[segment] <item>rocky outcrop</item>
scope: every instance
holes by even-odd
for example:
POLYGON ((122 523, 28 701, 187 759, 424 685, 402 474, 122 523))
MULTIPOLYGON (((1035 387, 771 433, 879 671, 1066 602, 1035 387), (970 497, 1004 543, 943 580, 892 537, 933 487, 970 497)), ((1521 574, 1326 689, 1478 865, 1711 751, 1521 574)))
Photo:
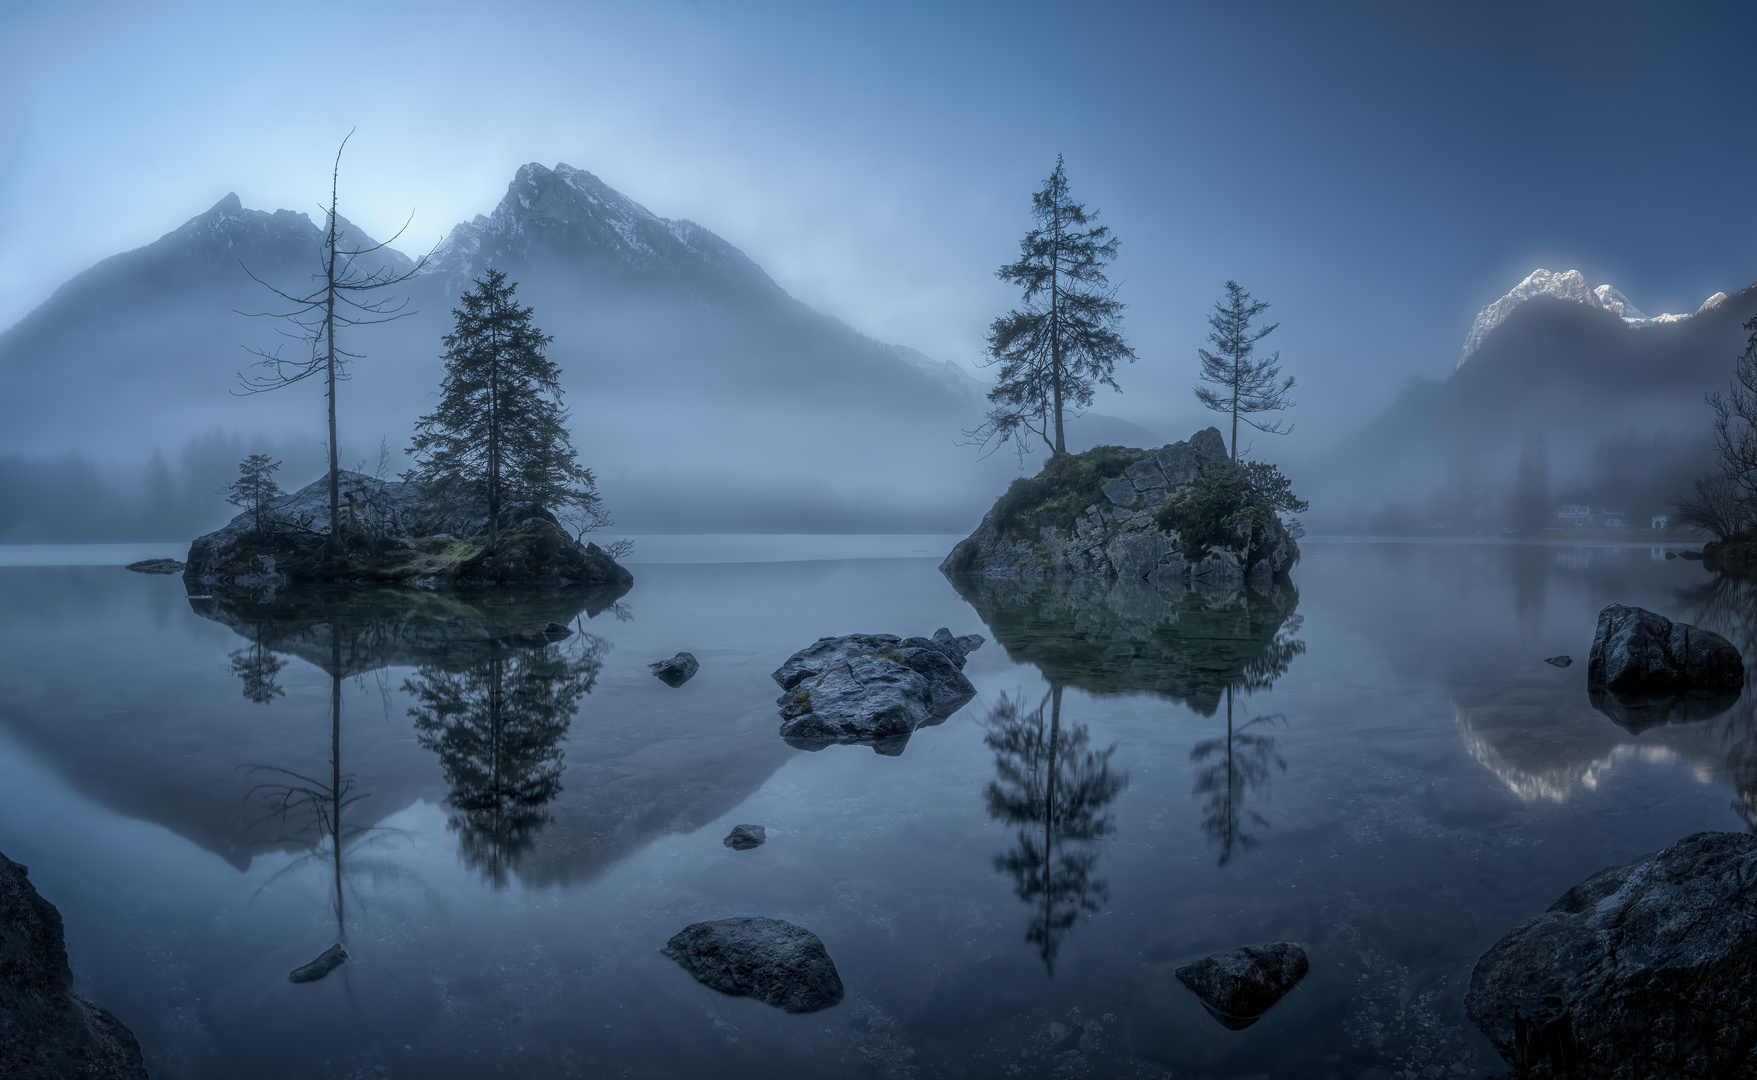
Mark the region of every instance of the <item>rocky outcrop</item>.
POLYGON ((1250 1026, 1299 983, 1310 967, 1305 951, 1297 944, 1281 942, 1232 949, 1216 953, 1175 970, 1176 977, 1198 996, 1212 1015, 1226 1027, 1237 1030, 1250 1026))
POLYGON ((1101 447, 1074 458, 1100 459, 1116 472, 1097 486, 1090 503, 1069 506, 1059 515, 1022 513, 1017 499, 1026 489, 1040 506, 1073 498, 1082 503, 1085 489, 1045 482, 1053 467, 1029 481, 1020 481, 990 510, 976 530, 952 549, 940 568, 947 575, 1026 578, 1096 576, 1145 581, 1157 586, 1209 585, 1232 588, 1248 582, 1260 587, 1288 572, 1300 556, 1297 546, 1278 517, 1268 512, 1258 524, 1237 526, 1193 548, 1159 519, 1159 511, 1211 466, 1230 462, 1221 433, 1212 426, 1183 441, 1152 450, 1101 447), (1019 526, 1022 519, 1036 524, 1034 528, 1019 526))
POLYGON ((666 660, 648 664, 654 675, 667 685, 673 688, 680 687, 691 679, 699 671, 699 663, 692 653, 680 652, 666 660))
POLYGON ((1499 941, 1477 961, 1464 1002, 1467 1014, 1522 1077, 1543 1078, 1558 1076, 1652 1080, 1664 1078, 1746 1078, 1757 1075, 1757 1014, 1749 1005, 1757 995, 1757 836, 1701 832, 1626 865, 1604 869, 1568 891, 1546 911, 1499 941))
POLYGON ((942 722, 975 697, 975 689, 962 673, 967 656, 984 642, 978 634, 956 637, 943 627, 930 638, 901 638, 885 634, 859 634, 825 638, 791 656, 771 676, 784 690, 776 702, 781 708, 783 740, 801 749, 818 750, 833 744, 871 745, 879 754, 899 755, 911 734, 920 727, 942 722))
POLYGON ((469 505, 440 513, 426 505, 415 485, 344 471, 340 491, 344 520, 339 553, 328 547, 329 495, 327 476, 270 504, 266 515, 273 524, 266 536, 257 529, 255 515, 242 512, 224 527, 193 541, 183 574, 191 590, 227 587, 257 589, 309 582, 609 586, 632 584, 632 574, 595 544, 580 545, 542 507, 520 503, 503 508, 494 550, 486 544, 487 514, 469 505))
POLYGON ((740 917, 692 924, 671 938, 662 952, 703 984, 730 995, 752 997, 791 1013, 815 1012, 841 1002, 845 991, 833 962, 816 934, 789 922, 763 917, 740 917))
POLYGON ((41 897, 28 880, 26 868, 0 855, 0 1075, 12 1080, 147 1080, 141 1050, 133 1034, 105 1009, 71 991, 72 978, 65 949, 61 917, 56 908, 41 897))
POLYGON ((1744 682, 1743 660, 1736 648, 1721 635, 1667 619, 1642 608, 1612 604, 1601 610, 1588 663, 1588 684, 1620 693, 1643 694, 1689 691, 1738 691, 1744 682))
POLYGON ((165 558, 155 558, 136 561, 126 565, 125 569, 135 572, 156 575, 166 575, 183 573, 185 564, 176 560, 165 558))

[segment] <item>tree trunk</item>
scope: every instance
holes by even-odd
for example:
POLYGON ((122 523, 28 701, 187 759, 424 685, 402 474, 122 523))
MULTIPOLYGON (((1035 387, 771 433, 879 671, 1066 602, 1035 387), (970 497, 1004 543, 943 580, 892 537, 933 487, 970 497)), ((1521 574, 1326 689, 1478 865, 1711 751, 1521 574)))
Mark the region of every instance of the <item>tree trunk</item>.
POLYGON ((491 341, 489 414, 488 479, 488 551, 496 551, 500 508, 500 488, 498 382, 500 351, 497 327, 490 329, 491 341))
POLYGON ((339 519, 339 461, 337 437, 335 322, 336 290, 336 197, 335 182, 332 176, 332 204, 330 208, 326 266, 327 285, 325 307, 327 392, 328 406, 329 489, 330 521, 329 549, 332 555, 339 555, 341 550, 339 519))

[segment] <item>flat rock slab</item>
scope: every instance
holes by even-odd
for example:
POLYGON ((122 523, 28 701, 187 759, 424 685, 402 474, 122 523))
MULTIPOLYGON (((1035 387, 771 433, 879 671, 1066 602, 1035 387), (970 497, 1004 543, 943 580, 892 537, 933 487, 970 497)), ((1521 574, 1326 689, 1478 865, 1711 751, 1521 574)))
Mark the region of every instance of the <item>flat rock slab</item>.
POLYGON ((648 665, 654 675, 667 685, 674 688, 679 687, 690 680, 699 671, 699 662, 690 652, 679 652, 671 658, 648 665))
POLYGON ((343 964, 348 956, 338 942, 332 945, 311 962, 293 970, 289 975, 289 981, 295 983, 304 983, 318 981, 343 964))
POLYGON ((176 560, 165 558, 156 558, 137 561, 126 565, 125 569, 139 573, 168 575, 184 573, 185 563, 176 560))
POLYGON ((1573 662, 1572 657, 1565 655, 1560 655, 1546 658, 1544 662, 1553 666, 1560 668, 1568 668, 1573 662))
POLYGON ((1521 1075, 1650 1080, 1679 1077, 1751 1077, 1757 1055, 1757 947, 1757 837, 1742 833, 1697 833, 1657 853, 1594 874, 1488 950, 1475 965, 1464 1001, 1466 1013, 1521 1075))
POLYGON ((1720 634, 1672 621, 1642 608, 1612 604, 1600 611, 1588 665, 1588 686, 1625 694, 1650 694, 1691 691, 1734 692, 1742 688, 1744 677, 1742 658, 1737 649, 1720 634))
POLYGON ((737 850, 749 850, 762 845, 766 840, 766 828, 760 825, 740 824, 735 826, 723 840, 724 846, 737 850))
POLYGON ((1240 1029, 1253 1023, 1303 979, 1309 968, 1308 957, 1298 944, 1282 942, 1242 947, 1217 953, 1175 970, 1176 977, 1193 991, 1214 1016, 1227 1027, 1240 1029))
POLYGON ((749 996, 792 1013, 814 1012, 840 1003, 845 993, 836 968, 819 938, 808 930, 786 921, 762 917, 740 917, 692 924, 671 938, 662 951, 701 983, 732 996, 749 996))

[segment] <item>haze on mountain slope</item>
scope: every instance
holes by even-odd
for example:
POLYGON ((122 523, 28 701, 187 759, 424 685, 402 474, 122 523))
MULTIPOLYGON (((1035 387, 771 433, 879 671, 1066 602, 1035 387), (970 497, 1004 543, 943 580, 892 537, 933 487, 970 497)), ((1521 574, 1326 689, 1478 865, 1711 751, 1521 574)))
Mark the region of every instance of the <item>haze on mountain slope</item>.
MULTIPOLYGON (((563 372, 575 443, 624 531, 953 531, 969 527, 1018 470, 1010 453, 981 460, 960 434, 979 420, 984 387, 957 366, 870 339, 793 299, 740 251, 701 225, 661 218, 581 169, 530 164, 519 169, 498 207, 452 229, 408 290, 409 317, 350 333, 341 347, 361 354, 339 396, 343 461, 375 468, 382 438, 397 469, 414 420, 430 408, 441 376, 440 343, 457 297, 489 265, 507 272, 546 333, 563 372)), ((35 489, 0 493, 47 522, 56 499, 93 498, 98 476, 147 477, 183 507, 142 527, 175 536, 227 514, 213 492, 246 448, 287 457, 283 479, 297 486, 316 476, 321 454, 321 389, 314 382, 269 394, 239 397, 236 373, 252 360, 245 347, 299 349, 275 320, 239 314, 276 310, 277 301, 245 271, 292 292, 308 289, 321 232, 304 214, 247 210, 232 196, 147 247, 112 257, 71 280, 0 338, 0 374, 10 387, 0 406, 0 486, 8 464, 35 489)), ((1128 423, 1093 415, 1075 428, 1092 440, 1150 443, 1164 440, 1128 423)), ((92 539, 96 536, 33 535, 28 521, 3 539, 92 539)), ((387 248, 368 258, 406 269, 409 256, 387 248)), ((375 242, 350 226, 347 239, 357 249, 375 242)))

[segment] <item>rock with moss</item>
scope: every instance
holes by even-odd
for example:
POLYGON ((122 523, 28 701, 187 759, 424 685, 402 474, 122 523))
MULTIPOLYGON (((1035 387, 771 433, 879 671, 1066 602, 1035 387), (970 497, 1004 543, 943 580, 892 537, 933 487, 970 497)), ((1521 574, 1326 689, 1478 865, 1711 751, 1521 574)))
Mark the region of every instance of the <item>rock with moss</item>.
POLYGON ((577 542, 545 509, 526 503, 503 508, 496 543, 489 550, 486 514, 471 506, 434 509, 413 485, 344 471, 341 475, 342 526, 338 551, 328 543, 329 495, 327 476, 269 504, 267 515, 274 525, 266 534, 257 529, 254 515, 243 512, 222 528, 193 541, 183 578, 191 589, 230 587, 257 589, 310 583, 409 584, 578 585, 600 587, 632 584, 632 575, 595 544, 577 542))
POLYGON ((1101 577, 1146 581, 1159 586, 1266 584, 1285 576, 1299 557, 1298 547, 1279 516, 1280 508, 1298 505, 1273 466, 1231 461, 1218 428, 1209 427, 1186 440, 1152 450, 1106 446, 1051 458, 1037 476, 1015 480, 971 535, 956 546, 940 567, 947 575, 1004 578, 1101 577))

